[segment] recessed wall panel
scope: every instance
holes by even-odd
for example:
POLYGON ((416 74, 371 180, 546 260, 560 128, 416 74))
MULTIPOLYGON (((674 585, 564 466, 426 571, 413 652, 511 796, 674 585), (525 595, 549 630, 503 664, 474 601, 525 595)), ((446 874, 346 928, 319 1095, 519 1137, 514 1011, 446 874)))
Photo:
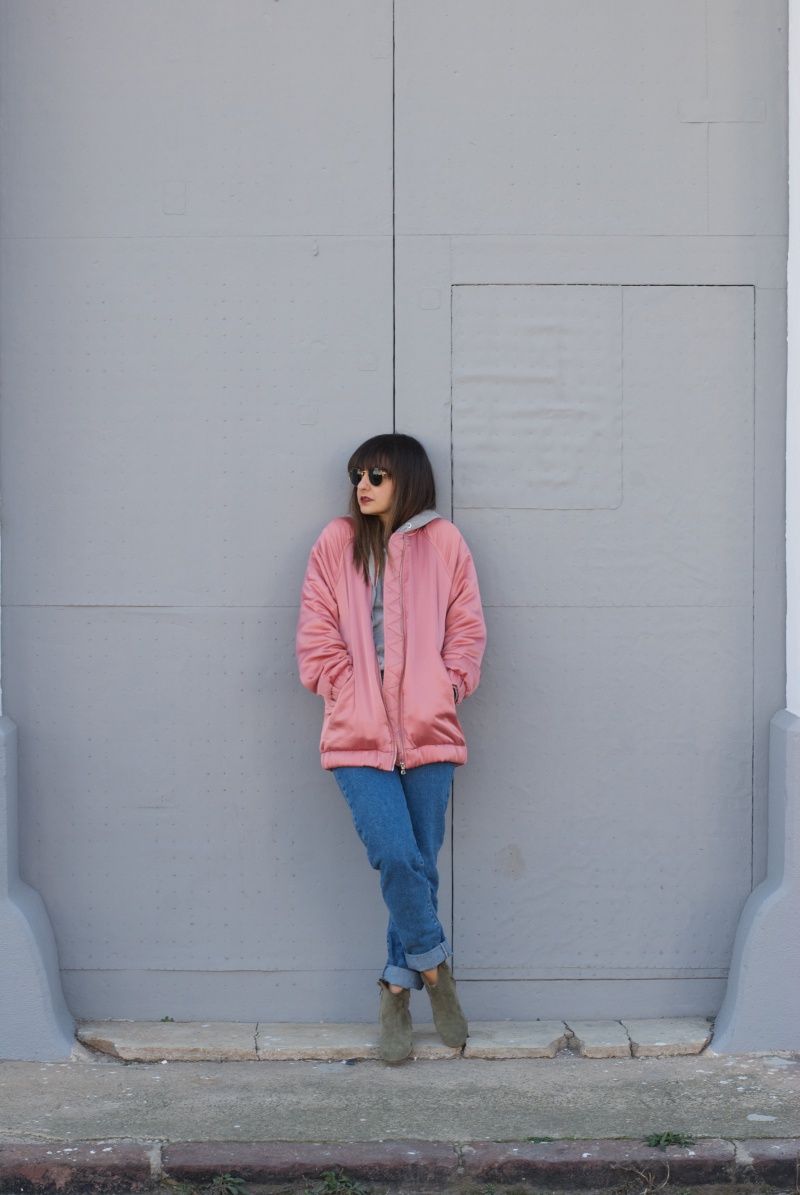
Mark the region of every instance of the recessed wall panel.
MULTIPOLYGON (((754 295, 751 287, 510 287, 497 292, 547 295, 552 291, 615 295, 621 315, 615 360, 621 361, 621 490, 617 509, 472 509, 468 500, 453 508, 477 561, 489 631, 483 683, 462 711, 471 759, 457 779, 454 847, 456 964, 461 978, 537 981, 712 980, 724 973, 738 916, 751 884, 753 708, 753 513, 754 295)), ((484 302, 465 332, 453 316, 454 488, 459 495, 460 402, 462 387, 474 387, 483 335, 491 334, 492 308, 484 302)), ((495 387, 514 390, 515 345, 495 355, 495 387)), ((538 328, 529 325, 529 352, 537 352, 538 328)), ((506 481, 515 476, 509 468, 486 471, 506 481)), ((476 296, 495 287, 454 288, 476 296)), ((609 386, 602 397, 611 408, 616 395, 609 386)), ((571 316, 580 327, 581 307, 572 307, 571 316)))
POLYGON ((599 509, 619 507, 622 496, 622 290, 616 287, 528 286, 478 286, 453 288, 453 503, 458 508, 495 509, 599 509))
MULTIPOLYGON (((754 290, 750 287, 576 287, 576 291, 622 293, 622 344, 623 368, 621 501, 616 509, 574 510, 457 509, 457 520, 483 563, 483 597, 490 605, 751 605, 753 534, 754 290)), ((515 474, 496 472, 495 483, 512 487, 515 474)), ((454 378, 454 429, 458 429, 458 382, 454 378)), ((551 287, 508 287, 512 290, 548 293, 551 287)), ((525 464, 519 464, 516 476, 524 487, 525 464)), ((457 479, 462 468, 455 453, 453 468, 457 479)))

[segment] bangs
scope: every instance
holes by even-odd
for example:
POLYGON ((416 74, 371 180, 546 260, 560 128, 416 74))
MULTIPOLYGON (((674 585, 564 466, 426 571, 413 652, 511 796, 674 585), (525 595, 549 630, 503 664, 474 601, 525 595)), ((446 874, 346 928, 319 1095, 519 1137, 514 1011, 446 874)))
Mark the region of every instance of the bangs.
POLYGON ((370 469, 374 467, 385 469, 392 475, 396 472, 395 467, 396 452, 393 450, 392 437, 386 436, 376 436, 359 446, 348 460, 347 471, 354 469, 370 469))

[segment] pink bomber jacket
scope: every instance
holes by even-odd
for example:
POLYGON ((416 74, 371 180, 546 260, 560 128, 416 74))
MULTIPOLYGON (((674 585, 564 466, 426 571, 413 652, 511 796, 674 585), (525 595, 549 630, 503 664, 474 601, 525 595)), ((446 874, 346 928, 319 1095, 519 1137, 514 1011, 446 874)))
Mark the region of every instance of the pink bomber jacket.
POLYGON ((384 675, 382 684, 372 632, 372 593, 352 558, 353 529, 349 517, 336 518, 325 527, 312 550, 303 585, 296 643, 301 683, 324 698, 325 706, 320 747, 323 767, 370 766, 389 771, 443 761, 463 764, 467 757, 466 743, 456 712, 454 685, 460 702, 478 686, 486 633, 474 563, 462 535, 453 524, 429 511, 399 528, 390 538, 384 585, 384 675))

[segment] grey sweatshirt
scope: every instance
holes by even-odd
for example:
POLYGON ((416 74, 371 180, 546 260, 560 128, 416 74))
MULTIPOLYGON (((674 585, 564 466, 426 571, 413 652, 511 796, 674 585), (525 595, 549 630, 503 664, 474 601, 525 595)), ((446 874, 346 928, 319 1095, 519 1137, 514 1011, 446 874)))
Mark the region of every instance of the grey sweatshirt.
MULTIPOLYGON (((375 560, 371 557, 370 564, 370 575, 372 587, 372 630, 380 671, 383 672, 384 664, 383 588, 383 577, 376 578, 375 560)), ((435 510, 426 510, 418 514, 397 529, 400 534, 416 530, 441 516, 435 510)))

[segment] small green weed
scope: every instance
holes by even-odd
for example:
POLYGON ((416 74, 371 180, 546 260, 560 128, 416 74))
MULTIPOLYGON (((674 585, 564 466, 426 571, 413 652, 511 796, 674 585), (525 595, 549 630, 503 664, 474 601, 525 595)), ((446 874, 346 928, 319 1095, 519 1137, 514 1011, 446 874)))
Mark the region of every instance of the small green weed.
POLYGON ((668 1146, 673 1145, 683 1147, 688 1147, 694 1145, 694 1139, 686 1133, 682 1132, 675 1132, 671 1130, 659 1133, 651 1133, 644 1139, 646 1144, 651 1147, 664 1150, 668 1146))
POLYGON ((305 1189, 304 1195, 366 1195, 370 1188, 359 1182, 348 1177, 342 1172, 337 1173, 331 1169, 322 1173, 320 1181, 305 1189))
POLYGON ((160 1019, 162 1023, 165 1022, 172 1022, 175 1020, 171 1017, 169 1016, 165 1016, 160 1019))
POLYGON ((205 1188, 206 1195, 244 1195, 246 1188, 246 1183, 242 1178, 226 1173, 224 1174, 215 1176, 212 1180, 205 1188))
POLYGON ((523 1139, 527 1142, 536 1143, 547 1143, 556 1140, 555 1138, 548 1136, 532 1136, 523 1139))

